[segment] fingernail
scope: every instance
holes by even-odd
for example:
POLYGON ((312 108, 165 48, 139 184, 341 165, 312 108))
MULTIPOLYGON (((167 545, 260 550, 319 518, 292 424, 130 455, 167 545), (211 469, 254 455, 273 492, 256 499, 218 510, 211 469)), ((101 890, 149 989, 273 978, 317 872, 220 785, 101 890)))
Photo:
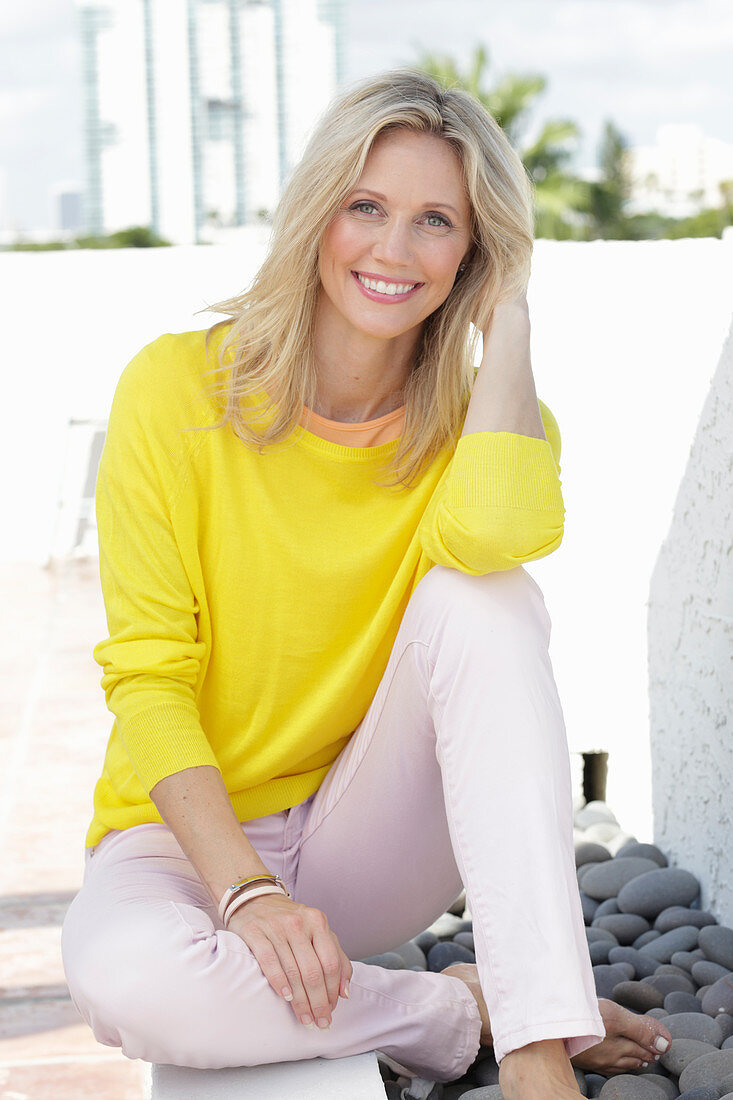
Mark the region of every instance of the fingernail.
POLYGON ((330 1023, 327 1018, 319 1018, 317 1022, 318 1023, 318 1027, 322 1029, 327 1029, 331 1027, 330 1023))
POLYGON ((655 1041, 655 1048, 661 1052, 665 1052, 669 1047, 669 1040, 661 1036, 658 1036, 655 1041))
POLYGON ((314 1027, 313 1021, 311 1015, 302 1015, 300 1018, 303 1025, 307 1027, 314 1027))
POLYGON ((284 987, 281 992, 284 999, 290 1002, 293 998, 293 994, 288 987, 284 987))
POLYGON ((349 983, 347 980, 344 985, 344 997, 348 999, 350 995, 350 990, 349 983))

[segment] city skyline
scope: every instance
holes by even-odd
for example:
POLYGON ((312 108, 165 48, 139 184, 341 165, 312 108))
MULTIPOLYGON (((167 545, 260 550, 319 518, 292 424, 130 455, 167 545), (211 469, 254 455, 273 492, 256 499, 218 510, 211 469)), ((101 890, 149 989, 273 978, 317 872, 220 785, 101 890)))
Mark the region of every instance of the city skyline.
MULTIPOLYGON (((490 52, 489 83, 510 72, 541 73, 549 79, 546 92, 539 97, 528 121, 528 134, 549 117, 572 118, 581 126, 582 139, 572 165, 577 170, 594 165, 603 122, 610 118, 633 146, 653 144, 658 126, 670 123, 693 123, 716 140, 733 143, 733 82, 728 71, 733 42, 733 9, 723 0, 565 0, 551 5, 542 0, 516 0, 510 7, 490 0, 401 0, 346 0, 344 77, 347 84, 378 70, 416 62, 422 49, 451 53, 465 64, 474 46, 482 42, 490 52)), ((22 9, 7 10, 0 19, 0 215, 5 229, 53 228, 50 195, 63 181, 84 183, 81 50, 77 13, 72 0, 30 0, 22 9)))

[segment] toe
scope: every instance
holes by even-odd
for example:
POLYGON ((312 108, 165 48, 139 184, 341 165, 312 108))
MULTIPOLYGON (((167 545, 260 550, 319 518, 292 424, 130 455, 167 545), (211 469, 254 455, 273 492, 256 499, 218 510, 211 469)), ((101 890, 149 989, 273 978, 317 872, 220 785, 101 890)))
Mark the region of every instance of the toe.
POLYGON ((652 1017, 645 1016, 641 1018, 644 1022, 645 1031, 642 1038, 636 1039, 651 1052, 652 1056, 657 1057, 669 1049, 673 1037, 664 1025, 662 1021, 657 1020, 652 1017))

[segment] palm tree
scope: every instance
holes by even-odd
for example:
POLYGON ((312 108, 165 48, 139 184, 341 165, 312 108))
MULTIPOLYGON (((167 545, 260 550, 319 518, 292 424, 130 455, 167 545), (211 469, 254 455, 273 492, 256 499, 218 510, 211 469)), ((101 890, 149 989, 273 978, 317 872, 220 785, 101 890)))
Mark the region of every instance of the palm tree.
POLYGON ((489 63, 487 48, 480 44, 475 49, 466 70, 462 71, 450 56, 424 52, 416 66, 431 75, 443 86, 458 86, 473 95, 497 120, 519 155, 535 185, 535 235, 562 239, 583 235, 583 213, 589 209, 590 197, 588 184, 565 169, 581 133, 575 122, 565 119, 547 120, 532 143, 522 142, 527 116, 536 99, 547 87, 547 78, 539 74, 507 74, 491 89, 485 89, 485 78, 489 63))

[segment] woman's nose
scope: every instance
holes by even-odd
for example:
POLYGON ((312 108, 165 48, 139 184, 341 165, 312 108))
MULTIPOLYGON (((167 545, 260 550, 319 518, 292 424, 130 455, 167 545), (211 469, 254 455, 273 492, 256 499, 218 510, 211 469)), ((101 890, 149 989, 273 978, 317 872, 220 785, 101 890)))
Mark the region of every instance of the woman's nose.
POLYGON ((410 226, 403 223, 397 219, 386 221, 380 229, 372 249, 375 259, 395 264, 408 264, 412 262, 413 256, 412 247, 410 239, 410 226))

